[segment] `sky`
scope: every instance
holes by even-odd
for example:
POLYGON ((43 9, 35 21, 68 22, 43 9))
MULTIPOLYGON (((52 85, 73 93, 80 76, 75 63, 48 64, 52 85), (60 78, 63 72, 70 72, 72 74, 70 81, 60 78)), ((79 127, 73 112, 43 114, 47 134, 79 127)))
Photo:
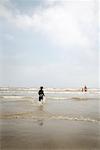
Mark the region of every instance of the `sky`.
POLYGON ((0 86, 30 86, 37 87, 42 85, 45 87, 56 87, 63 88, 67 87, 78 88, 86 85, 91 88, 99 88, 99 55, 100 55, 98 47, 98 33, 99 29, 98 22, 98 0, 0 0, 0 86))

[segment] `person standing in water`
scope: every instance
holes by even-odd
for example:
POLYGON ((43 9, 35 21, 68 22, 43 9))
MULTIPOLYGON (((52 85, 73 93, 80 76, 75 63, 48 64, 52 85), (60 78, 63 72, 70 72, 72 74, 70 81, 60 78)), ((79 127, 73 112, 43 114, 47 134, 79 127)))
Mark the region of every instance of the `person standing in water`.
POLYGON ((81 91, 83 92, 84 91, 83 87, 81 91))
POLYGON ((46 96, 44 94, 43 87, 41 85, 39 92, 38 93, 39 97, 39 101, 43 100, 43 96, 46 96))
POLYGON ((85 85, 84 90, 86 93, 87 91, 87 87, 85 85))

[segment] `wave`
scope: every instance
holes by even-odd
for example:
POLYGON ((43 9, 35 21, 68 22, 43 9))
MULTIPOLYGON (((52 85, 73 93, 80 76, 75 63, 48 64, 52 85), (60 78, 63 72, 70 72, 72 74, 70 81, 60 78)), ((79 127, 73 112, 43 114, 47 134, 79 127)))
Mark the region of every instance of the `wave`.
POLYGON ((5 99, 9 99, 7 98, 14 99, 16 98, 17 99, 25 98, 22 96, 15 96, 11 95, 13 96, 1 96, 5 99))
POLYGON ((38 114, 40 115, 37 114, 36 116, 33 112, 20 112, 22 113, 8 114, 2 114, 4 115, 0 116, 0 119, 19 119, 17 118, 23 119, 27 118, 39 120, 40 119, 56 120, 61 120, 76 121, 90 122, 93 123, 100 123, 100 120, 90 118, 86 118, 82 116, 78 117, 79 116, 74 117, 70 117, 65 115, 58 115, 48 114, 47 112, 47 115, 44 111, 44 115, 42 114, 43 115, 38 114))
MULTIPOLYGON (((39 89, 40 88, 32 87, 0 87, 0 91, 38 91, 39 89)), ((69 91, 76 92, 74 91, 79 92, 77 91, 81 92, 81 88, 44 88, 45 91, 51 91, 52 92, 53 91, 58 92, 62 91, 60 92, 69 92, 67 91, 71 92, 69 91)), ((97 92, 95 91, 100 92, 100 89, 98 88, 91 88, 89 89, 88 87, 88 91, 90 92, 94 91, 97 92)))
MULTIPOLYGON (((55 97, 51 96, 53 97, 47 96, 46 99, 46 101, 51 101, 49 100, 53 101, 57 101, 70 100, 81 100, 79 101, 84 100, 100 100, 100 97, 99 96, 95 97, 87 97, 89 96, 85 97, 86 96, 83 97, 77 96, 73 97, 73 96, 68 97, 70 96, 66 97, 58 97, 60 96, 57 97, 53 96, 55 97)), ((0 96, 0 101, 5 101, 3 100, 7 101, 6 100, 8 101, 10 99, 11 101, 20 100, 18 101, 24 100, 22 101, 27 100, 27 101, 30 100, 36 100, 37 102, 38 96, 25 96, 11 95, 6 95, 4 96, 0 96)))
POLYGON ((1 102, 6 101, 7 102, 12 101, 10 102, 14 101, 12 102, 17 101, 27 101, 31 100, 31 101, 35 98, 31 96, 0 96, 0 100, 1 102))
POLYGON ((50 100, 66 100, 70 98, 66 97, 48 97, 45 99, 50 100))
POLYGON ((75 100, 100 100, 100 98, 98 97, 73 97, 70 99, 75 100))

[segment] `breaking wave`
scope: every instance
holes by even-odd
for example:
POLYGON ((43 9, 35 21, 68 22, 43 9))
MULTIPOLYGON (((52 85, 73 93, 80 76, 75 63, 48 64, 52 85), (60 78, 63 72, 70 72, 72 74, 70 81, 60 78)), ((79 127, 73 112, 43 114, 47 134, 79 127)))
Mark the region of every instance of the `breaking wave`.
MULTIPOLYGON (((66 96, 61 95, 63 96, 57 96, 57 98, 54 94, 54 96, 47 95, 49 96, 46 96, 46 101, 60 101, 58 102, 65 100, 75 100, 79 101, 86 100, 100 100, 100 96, 99 95, 93 96, 95 97, 91 96, 93 97, 87 96, 83 96, 79 95, 81 96, 77 95, 75 96, 71 95, 69 96, 70 95, 66 96)), ((23 96, 19 95, 21 96, 15 95, 8 95, 2 96, 4 95, 0 96, 0 101, 10 101, 8 100, 15 101, 19 101, 24 100, 22 101, 27 100, 27 101, 32 100, 30 101, 34 100, 32 101, 36 100, 37 102, 38 96, 34 95, 36 96, 23 96)))
POLYGON ((56 120, 61 120, 76 121, 81 121, 95 123, 100 123, 100 120, 98 120, 90 118, 86 118, 82 116, 78 117, 79 116, 73 117, 72 117, 64 115, 55 115, 51 114, 47 113, 49 114, 39 115, 37 113, 37 115, 32 112, 19 112, 21 113, 9 114, 2 114, 4 115, 0 116, 0 119, 16 119, 21 118, 19 119, 23 119, 27 118, 25 119, 29 118, 39 120, 37 119, 41 119, 56 120))

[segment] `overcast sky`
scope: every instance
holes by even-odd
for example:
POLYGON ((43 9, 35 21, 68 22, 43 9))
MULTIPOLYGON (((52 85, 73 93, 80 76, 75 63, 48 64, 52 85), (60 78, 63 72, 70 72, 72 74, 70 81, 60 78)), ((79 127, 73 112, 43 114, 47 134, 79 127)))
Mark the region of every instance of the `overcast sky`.
POLYGON ((98 82, 99 74, 99 67, 98 60, 99 62, 98 42, 98 38, 97 34, 99 29, 98 28, 98 0, 0 0, 0 86, 30 86, 37 87, 42 85, 46 87, 80 87, 86 85, 89 87, 98 87, 99 81, 98 82))

